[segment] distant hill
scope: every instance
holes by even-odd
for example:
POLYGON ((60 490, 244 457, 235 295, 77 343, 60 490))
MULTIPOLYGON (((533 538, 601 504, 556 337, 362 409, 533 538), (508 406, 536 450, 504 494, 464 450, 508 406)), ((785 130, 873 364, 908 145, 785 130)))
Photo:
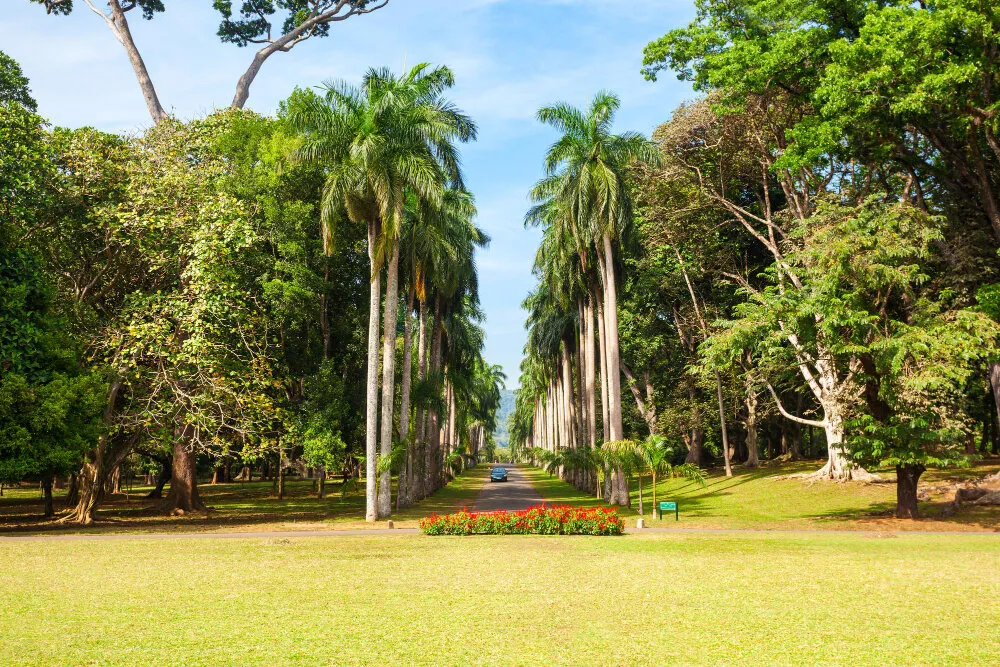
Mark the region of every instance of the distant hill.
POLYGON ((505 389, 501 391, 501 400, 500 407, 497 418, 497 428, 494 434, 496 444, 498 448, 504 448, 508 447, 509 436, 508 429, 508 416, 513 413, 515 402, 515 393, 511 390, 505 389))

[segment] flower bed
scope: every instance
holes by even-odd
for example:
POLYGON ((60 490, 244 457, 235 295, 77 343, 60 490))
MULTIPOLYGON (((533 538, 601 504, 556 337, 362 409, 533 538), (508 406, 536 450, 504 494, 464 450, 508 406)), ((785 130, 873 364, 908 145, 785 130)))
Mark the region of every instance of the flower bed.
POLYGON ((420 521, 420 528, 426 535, 511 535, 522 534, 565 535, 621 535, 625 524, 614 508, 599 507, 589 508, 566 506, 551 506, 539 505, 520 511, 471 512, 465 510, 449 515, 432 515, 420 521))

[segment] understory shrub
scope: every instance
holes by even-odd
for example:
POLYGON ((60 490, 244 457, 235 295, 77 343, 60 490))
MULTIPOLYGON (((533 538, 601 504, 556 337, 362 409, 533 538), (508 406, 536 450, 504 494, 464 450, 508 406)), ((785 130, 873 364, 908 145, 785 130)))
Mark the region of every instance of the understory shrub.
POLYGON ((464 509, 458 513, 447 515, 432 515, 420 521, 420 528, 426 535, 513 535, 517 534, 572 535, 622 535, 624 523, 615 508, 597 507, 587 508, 564 505, 547 506, 543 504, 519 511, 469 512, 464 509))

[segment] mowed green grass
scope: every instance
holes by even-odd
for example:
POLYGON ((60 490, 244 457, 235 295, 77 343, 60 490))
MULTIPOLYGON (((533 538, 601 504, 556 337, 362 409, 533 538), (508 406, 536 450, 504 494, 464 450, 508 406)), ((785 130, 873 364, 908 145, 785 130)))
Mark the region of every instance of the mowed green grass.
MULTIPOLYGON (((917 521, 901 521, 893 518, 896 491, 893 471, 879 471, 888 483, 872 484, 809 481, 788 476, 818 469, 817 462, 800 462, 751 470, 736 466, 733 477, 727 478, 718 470, 709 471, 705 487, 686 479, 660 479, 657 488, 657 501, 677 501, 680 509, 680 521, 676 522, 672 512, 661 521, 653 517, 650 478, 645 476, 643 487, 646 523, 650 526, 740 529, 803 529, 1000 530, 1000 507, 968 506, 953 514, 948 514, 954 492, 932 495, 928 501, 919 503, 924 518, 917 521)), ((558 478, 536 468, 521 466, 547 502, 590 506, 603 503, 558 478)), ((992 460, 974 468, 930 471, 922 479, 922 484, 939 485, 959 480, 978 478, 997 471, 1000 461, 992 460)), ((632 508, 622 511, 633 526, 639 510, 638 482, 632 479, 632 508)))
POLYGON ((864 534, 765 534, 644 533, 614 538, 574 537, 428 537, 416 535, 274 539, 210 538, 36 540, 0 539, 0 663, 36 665, 91 664, 111 665, 434 664, 612 665, 617 664, 1000 664, 1000 539, 995 536, 911 534, 886 539, 864 534))
MULTIPOLYGON (((198 486, 201 497, 212 510, 208 515, 196 513, 181 517, 167 516, 157 508, 158 501, 143 498, 149 488, 137 488, 130 494, 111 497, 101 504, 98 514, 98 524, 88 528, 42 520, 43 505, 37 489, 22 488, 8 489, 0 500, 0 532, 55 532, 100 533, 274 531, 372 527, 364 521, 365 507, 363 478, 356 489, 342 497, 340 482, 335 480, 327 484, 327 498, 317 499, 310 481, 287 482, 285 498, 277 500, 271 482, 234 483, 198 486)), ((479 465, 465 471, 435 493, 412 507, 394 514, 393 519, 399 527, 416 527, 419 519, 432 513, 442 514, 456 511, 473 504, 489 473, 489 466, 479 465)), ((64 491, 55 498, 57 512, 63 508, 64 491)))

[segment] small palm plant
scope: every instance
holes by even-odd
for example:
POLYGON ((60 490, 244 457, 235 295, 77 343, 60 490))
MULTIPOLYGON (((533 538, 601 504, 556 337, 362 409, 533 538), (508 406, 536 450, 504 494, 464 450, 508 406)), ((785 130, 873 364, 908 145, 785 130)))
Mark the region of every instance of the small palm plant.
MULTIPOLYGON (((707 484, 704 472, 696 465, 689 463, 676 466, 671 464, 671 459, 674 453, 674 449, 664 437, 656 435, 652 435, 637 446, 636 451, 642 463, 642 466, 650 471, 652 478, 652 494, 653 510, 655 514, 657 479, 659 475, 667 475, 672 478, 679 476, 685 477, 699 483, 703 488, 707 484)), ((641 478, 640 474, 640 514, 642 514, 642 499, 641 478)))
MULTIPOLYGON (((637 443, 631 440, 625 439, 603 443, 601 450, 605 454, 606 470, 605 474, 620 470, 625 481, 625 490, 627 494, 628 481, 632 475, 641 469, 641 461, 637 453, 637 443)), ((639 476, 640 492, 640 503, 639 514, 643 513, 642 501, 641 472, 639 476)))
POLYGON ((602 496, 602 490, 608 476, 611 464, 608 452, 598 446, 597 448, 587 450, 587 455, 590 460, 590 465, 595 478, 595 498, 600 499, 602 496))
MULTIPOLYGON (((405 460, 407 452, 405 445, 394 442, 393 446, 389 454, 378 454, 376 458, 376 476, 375 480, 376 488, 376 497, 384 475, 389 475, 385 478, 389 480, 392 471, 398 471, 405 460)), ((362 466, 365 464, 366 457, 358 456, 362 466)))
POLYGON ((464 470, 466 462, 467 453, 464 444, 458 447, 450 454, 445 457, 445 463, 446 469, 450 471, 454 477, 456 476, 464 470))

